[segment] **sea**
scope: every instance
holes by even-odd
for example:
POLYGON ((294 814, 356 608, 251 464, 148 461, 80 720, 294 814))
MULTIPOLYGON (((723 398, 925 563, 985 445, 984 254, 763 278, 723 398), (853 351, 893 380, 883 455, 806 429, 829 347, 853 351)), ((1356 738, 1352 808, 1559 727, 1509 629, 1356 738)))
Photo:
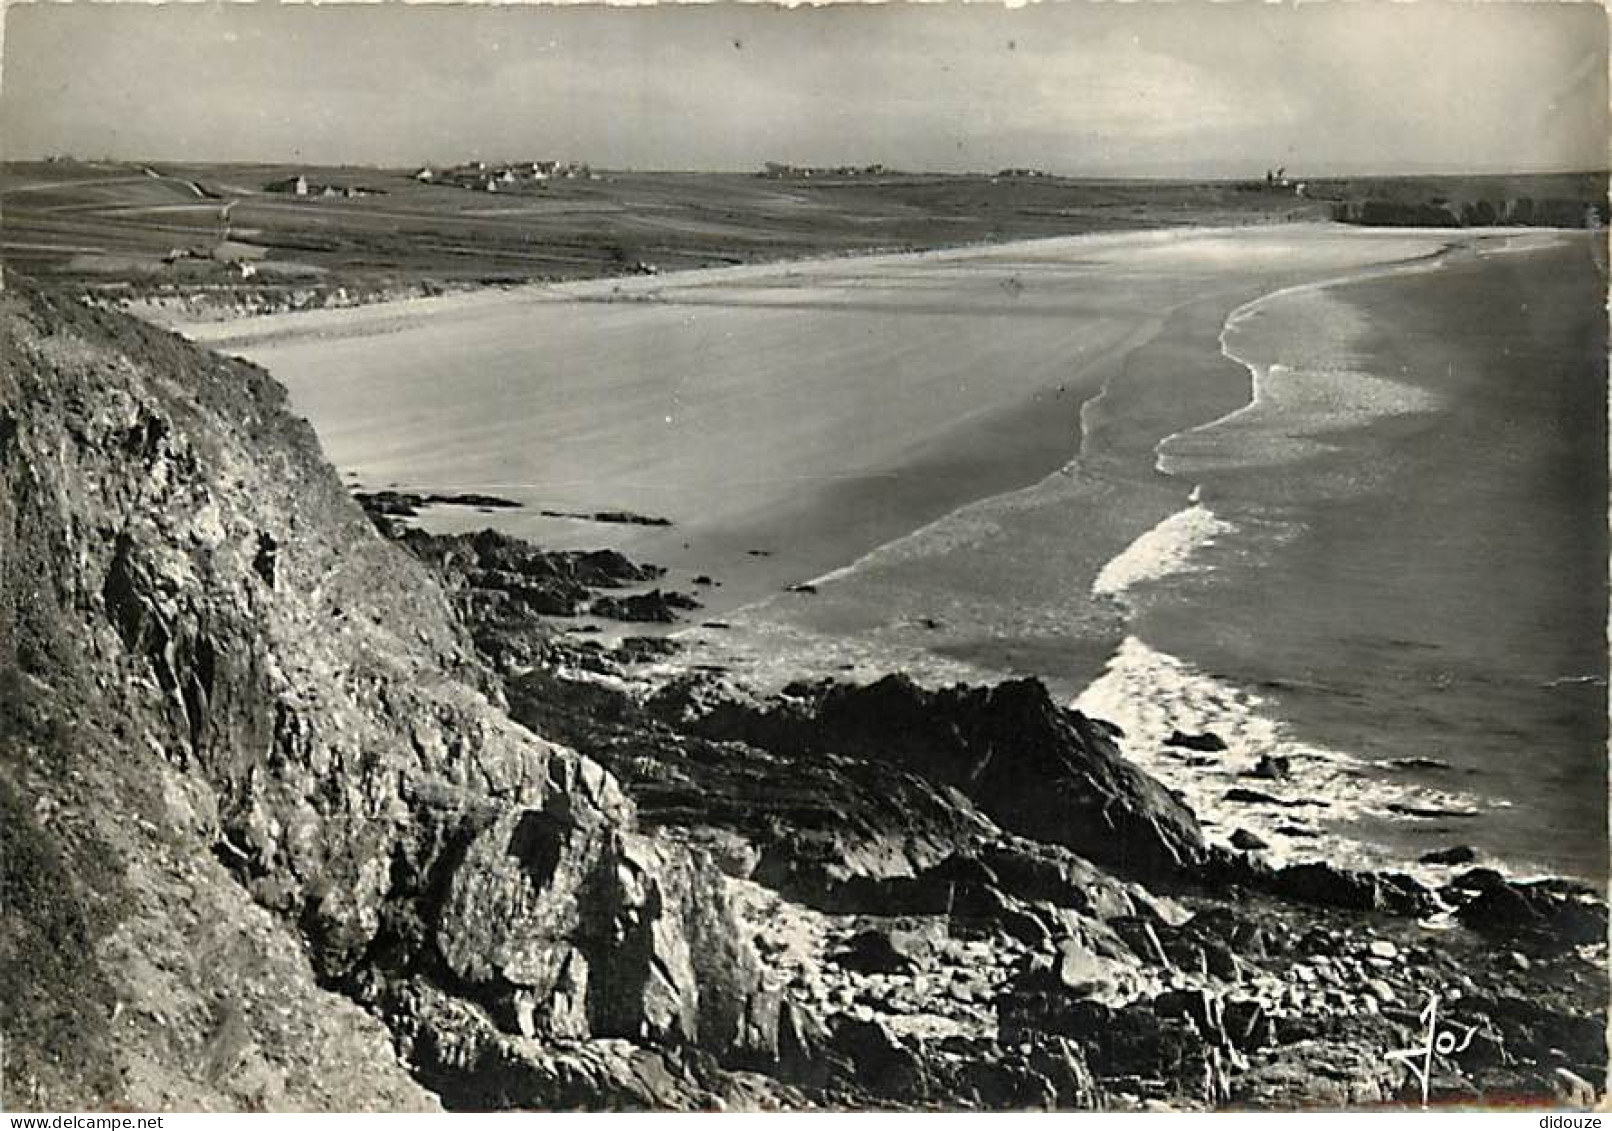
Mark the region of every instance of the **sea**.
POLYGON ((1214 302, 1177 311, 1178 329, 1141 348, 1084 408, 1077 455, 1036 486, 977 502, 822 579, 812 603, 780 597, 732 618, 750 638, 715 654, 765 671, 813 666, 862 679, 897 666, 938 682, 1036 676, 1078 708, 1123 726, 1127 754, 1193 803, 1214 841, 1244 829, 1265 840, 1275 861, 1319 859, 1400 870, 1437 883, 1453 871, 1420 858, 1458 846, 1474 849, 1477 863, 1521 876, 1562 875, 1599 882, 1607 875, 1607 446, 1605 274, 1586 236, 1520 239, 1498 234, 1393 265, 1258 295, 1222 318, 1214 302), (1217 735, 1227 748, 1210 754, 1169 744, 1172 733, 1217 735))

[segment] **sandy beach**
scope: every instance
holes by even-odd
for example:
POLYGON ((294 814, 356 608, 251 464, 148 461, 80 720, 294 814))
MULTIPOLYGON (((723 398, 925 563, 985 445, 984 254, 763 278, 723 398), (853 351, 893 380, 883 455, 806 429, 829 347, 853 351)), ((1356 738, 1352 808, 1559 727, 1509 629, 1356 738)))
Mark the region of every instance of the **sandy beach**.
POLYGON ((913 255, 829 259, 451 296, 180 328, 201 342, 261 363, 289 386, 345 475, 366 487, 489 492, 524 504, 495 514, 443 507, 427 512, 425 524, 439 531, 493 525, 555 548, 610 546, 670 567, 674 587, 706 574, 723 584, 705 595, 712 617, 829 572, 974 500, 1031 485, 1070 461, 1081 445, 1082 421, 1106 428, 1094 400, 1140 348, 1166 352, 1186 310, 1205 326, 1272 287, 1428 256, 1457 238, 1448 233, 1293 226, 1074 237, 913 255), (671 527, 633 527, 542 517, 541 511, 624 511, 668 519, 671 527))

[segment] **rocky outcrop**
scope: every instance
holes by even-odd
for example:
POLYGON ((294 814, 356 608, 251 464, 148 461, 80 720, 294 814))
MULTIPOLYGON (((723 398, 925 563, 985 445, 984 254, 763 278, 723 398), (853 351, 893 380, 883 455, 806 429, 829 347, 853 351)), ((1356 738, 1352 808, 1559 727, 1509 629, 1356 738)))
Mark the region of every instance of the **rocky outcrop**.
POLYGON ((652 589, 648 593, 600 597, 593 601, 590 610, 594 615, 610 619, 632 622, 671 624, 678 620, 681 612, 702 607, 698 600, 678 592, 652 589))
MULTIPOLYGON (((242 916, 298 961, 280 972, 289 997, 311 1002, 308 1024, 369 1031, 341 1055, 370 1048, 372 1066, 324 1085, 349 1088, 335 1106, 393 1106, 433 1102, 401 1074, 381 1030, 350 1004, 368 1003, 394 1034, 414 1031, 410 997, 388 987, 418 981, 449 997, 464 1020, 455 1056, 471 1060, 511 1039, 624 1040, 641 1049, 696 1047, 735 1061, 771 1054, 775 1008, 761 991, 754 954, 731 922, 720 875, 704 855, 637 833, 634 806, 602 767, 511 722, 443 592, 421 565, 377 535, 321 456, 309 427, 285 411, 283 391, 258 369, 199 353, 171 336, 61 298, 11 290, 0 309, 0 532, 0 641, 16 725, 38 738, 5 751, 8 795, 36 800, 19 835, 39 862, 20 882, 43 883, 55 868, 70 899, 50 920, 79 937, 82 956, 54 990, 88 985, 111 1051, 141 1018, 183 1015, 196 1040, 107 1054, 103 1083, 75 1080, 50 1049, 49 1017, 14 1001, 7 1010, 7 1084, 75 1108, 90 1094, 126 1104, 113 1066, 138 1058, 200 1104, 232 1102, 226 1089, 186 1092, 179 1082, 207 1072, 204 1032, 218 985, 203 965, 154 973, 103 957, 137 923, 125 908, 150 903, 159 922, 183 914, 159 897, 169 872, 125 833, 118 852, 86 862, 93 838, 76 841, 87 810, 118 814, 162 780, 182 799, 187 821, 174 827, 167 797, 152 812, 150 837, 201 871, 213 902, 253 902, 273 919, 242 916)), ((274 1046, 267 1004, 226 1014, 222 1058, 274 1046)), ((264 1095, 321 1102, 314 1085, 292 1080, 290 1055, 265 1069, 264 1095)), ((482 573, 531 578, 532 560, 506 561, 508 548, 469 540, 482 573)), ((616 577, 618 562, 580 558, 551 569, 555 582, 616 577)), ((449 1100, 477 1093, 439 1075, 431 1086, 449 1100)), ((12 941, 26 951, 50 949, 50 933, 12 941)))
POLYGON ((1339 222, 1369 226, 1453 227, 1532 226, 1571 228, 1590 228, 1605 225, 1612 213, 1605 201, 1558 198, 1507 197, 1502 199, 1458 201, 1436 198, 1421 200, 1361 199, 1338 202, 1332 205, 1332 219, 1339 222))
POLYGON ((837 754, 896 766, 960 793, 1007 831, 1070 849, 1089 860, 1137 878, 1171 877, 1197 861, 1205 848, 1194 814, 1167 790, 1123 758, 1109 726, 1053 703, 1044 687, 1035 680, 1009 681, 990 688, 957 687, 932 692, 899 675, 865 686, 823 684, 792 688, 785 696, 758 709, 741 700, 713 704, 702 712, 669 697, 661 709, 676 708, 686 729, 714 739, 735 739, 798 758, 837 754))
POLYGON ((1457 898, 1467 895, 1456 913, 1461 922, 1482 935, 1535 951, 1556 952, 1607 941, 1607 907, 1583 887, 1548 881, 1515 884, 1496 875, 1475 870, 1455 880, 1449 891, 1457 898))

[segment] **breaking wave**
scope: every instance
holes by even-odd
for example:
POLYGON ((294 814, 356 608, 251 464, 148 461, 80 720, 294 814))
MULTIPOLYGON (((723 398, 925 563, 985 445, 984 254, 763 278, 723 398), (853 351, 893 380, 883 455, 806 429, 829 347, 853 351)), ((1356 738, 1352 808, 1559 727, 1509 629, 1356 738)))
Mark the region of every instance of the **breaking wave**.
MULTIPOLYGON (((1361 819, 1404 821, 1435 812, 1457 817, 1506 803, 1390 778, 1379 764, 1340 751, 1295 740, 1283 725, 1262 712, 1261 696, 1216 678, 1130 635, 1122 643, 1101 675, 1072 704, 1084 713, 1116 723, 1125 731, 1122 745, 1128 758, 1180 794, 1198 815, 1209 841, 1226 845, 1235 829, 1247 829, 1270 845, 1266 855, 1274 865, 1323 860, 1341 866, 1419 873, 1398 853, 1362 840, 1347 826, 1361 819), (1176 730, 1191 735, 1213 734, 1225 743, 1225 750, 1202 752, 1170 746, 1167 741, 1176 730), (1267 758, 1267 766, 1285 764, 1285 776, 1267 779, 1254 772, 1267 758), (1241 802, 1226 796, 1233 789, 1246 791, 1241 802)), ((1431 883, 1443 882, 1437 871, 1423 871, 1421 877, 1431 883)))
POLYGON ((1218 537, 1236 531, 1234 525, 1220 518, 1199 502, 1167 518, 1140 536, 1101 569, 1090 588, 1094 597, 1119 598, 1137 584, 1184 573, 1195 572, 1205 568, 1193 561, 1195 550, 1213 543, 1218 537))

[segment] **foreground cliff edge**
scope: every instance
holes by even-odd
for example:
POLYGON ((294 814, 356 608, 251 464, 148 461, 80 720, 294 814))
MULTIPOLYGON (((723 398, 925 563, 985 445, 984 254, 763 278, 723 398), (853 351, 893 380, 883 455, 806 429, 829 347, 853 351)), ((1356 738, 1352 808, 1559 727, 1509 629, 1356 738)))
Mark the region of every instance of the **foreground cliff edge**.
POLYGON ((1438 1102, 1592 1104, 1603 1091, 1605 906, 1571 883, 1514 884, 1489 871, 1453 871, 1445 889, 1314 865, 1280 870, 1204 844, 1191 811, 1123 758, 1114 728, 1056 706, 1033 681, 931 692, 895 676, 865 688, 811 684, 766 701, 699 675, 647 678, 637 662, 656 647, 580 648, 544 631, 551 595, 614 585, 631 563, 544 554, 501 538, 385 539, 356 505, 268 375, 122 316, 7 281, 0 308, 0 875, 5 1105, 17 1109, 963 1106, 1318 1106, 1420 1102, 1420 1087, 1388 1053, 1418 1047, 1428 993, 1473 1036, 1459 1055, 1436 1060, 1431 1091, 1438 1102))

